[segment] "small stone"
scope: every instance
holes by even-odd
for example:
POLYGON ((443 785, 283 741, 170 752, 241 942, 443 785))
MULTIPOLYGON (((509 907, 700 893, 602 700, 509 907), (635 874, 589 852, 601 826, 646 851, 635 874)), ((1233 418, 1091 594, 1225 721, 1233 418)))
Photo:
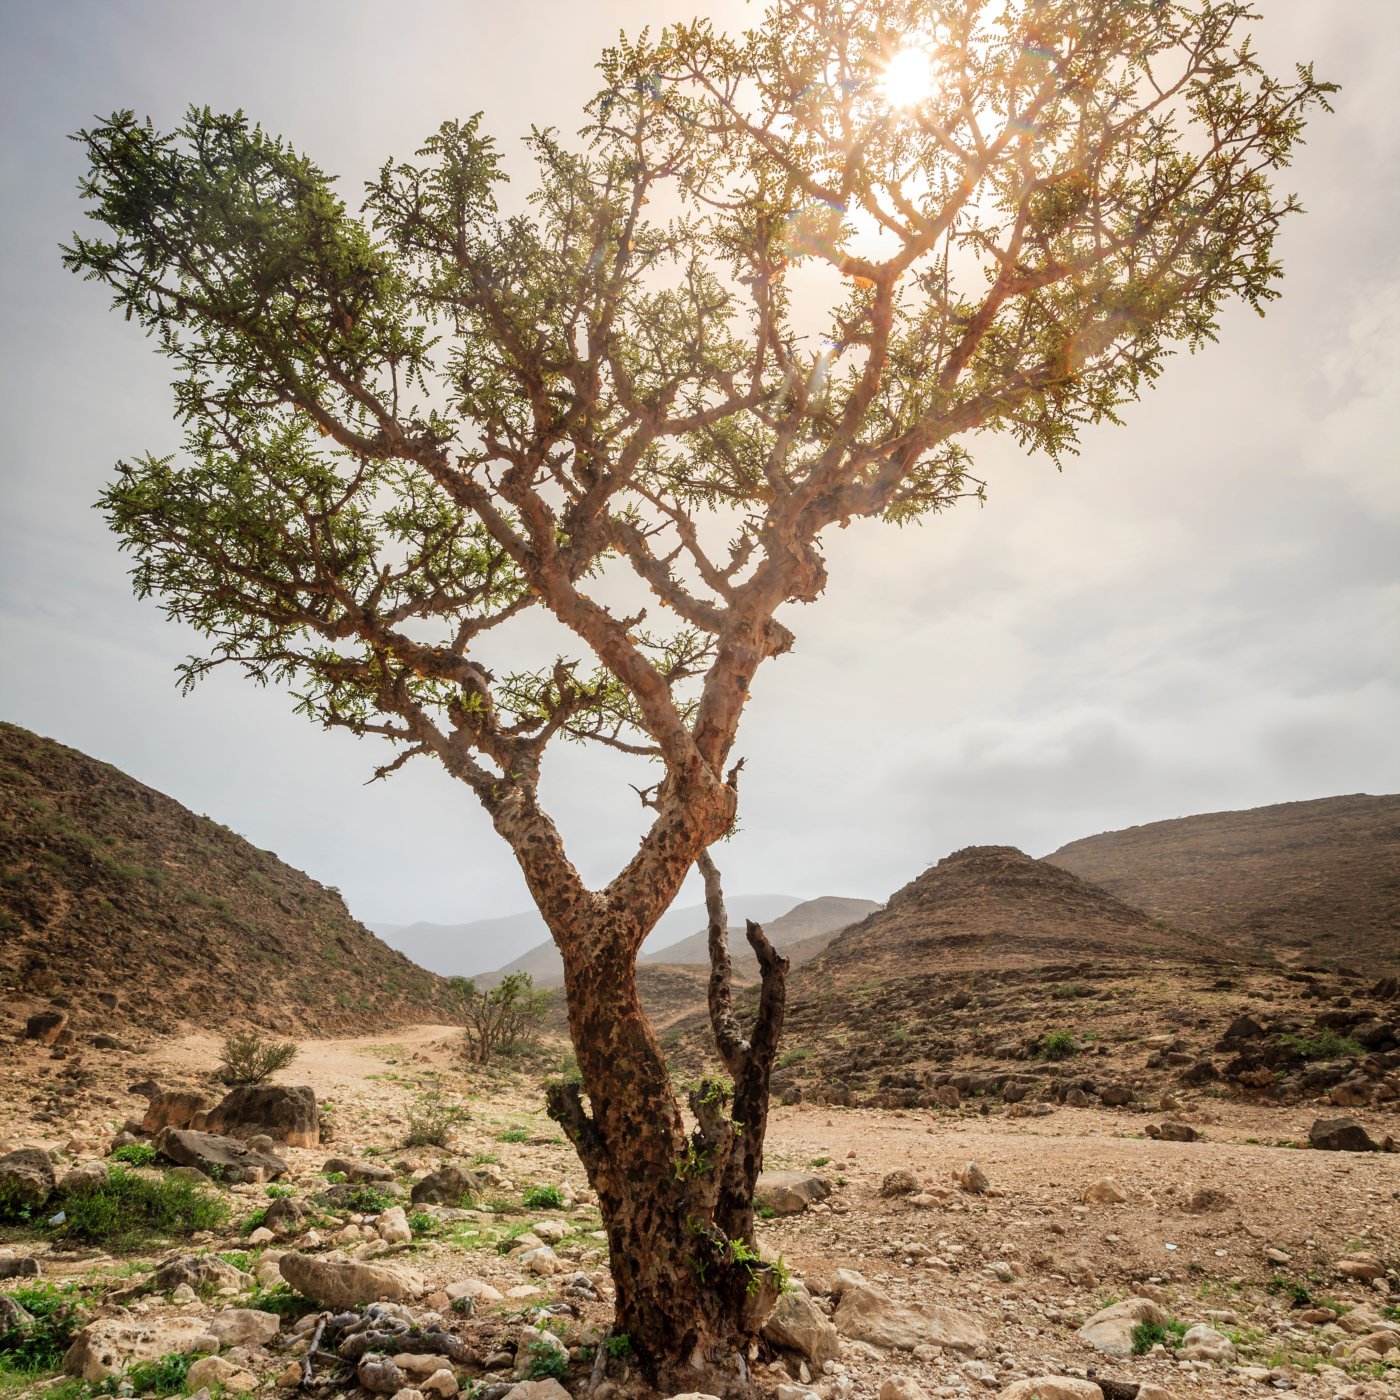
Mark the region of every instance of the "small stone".
POLYGON ((1084 1191, 1082 1199, 1087 1203, 1098 1204, 1123 1204, 1129 1199, 1112 1176, 1105 1176, 1096 1180, 1084 1191))
POLYGON ((990 1182, 980 1166, 974 1162, 968 1162, 959 1174, 957 1180, 961 1190, 970 1194, 984 1194, 990 1190, 990 1182))

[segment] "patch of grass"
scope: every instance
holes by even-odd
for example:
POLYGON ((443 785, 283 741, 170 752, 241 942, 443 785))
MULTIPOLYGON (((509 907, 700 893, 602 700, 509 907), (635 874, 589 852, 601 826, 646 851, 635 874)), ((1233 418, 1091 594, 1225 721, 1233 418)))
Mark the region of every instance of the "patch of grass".
POLYGON ((291 1185, 274 1183, 266 1186, 266 1193, 269 1199, 289 1198, 296 1195, 296 1187, 291 1185))
POLYGON ((499 1164, 500 1159, 498 1154, 491 1152, 478 1152, 471 1158, 470 1165, 475 1166, 499 1164))
POLYGON ((361 1183, 344 1193, 338 1193, 333 1202, 339 1208, 355 1213, 367 1215, 377 1215, 397 1204, 397 1199, 379 1186, 369 1183, 361 1183))
POLYGON ((323 1173, 326 1181, 330 1184, 344 1184, 348 1179, 347 1174, 342 1171, 332 1171, 323 1173))
POLYGON ((63 1222, 54 1228, 55 1237, 125 1248, 157 1238, 180 1238, 221 1227, 231 1214, 228 1201, 199 1183, 175 1177, 147 1178, 121 1167, 111 1167, 106 1183, 65 1199, 63 1222))
POLYGON ((1047 1060, 1064 1060, 1076 1054, 1078 1047, 1076 1037, 1066 1029, 1046 1033, 1043 1037, 1037 1053, 1038 1057, 1047 1060))
POLYGON ((255 1230, 264 1225, 267 1213, 267 1207, 262 1207, 254 1210, 242 1221, 239 1227, 239 1233, 245 1236, 249 1235, 255 1230))
POLYGON ((157 1151, 152 1145, 145 1143, 129 1143, 111 1152, 111 1160, 139 1167, 151 1166, 158 1156, 157 1151))
POLYGON ((496 1140, 503 1143, 518 1144, 525 1143, 529 1137, 529 1131, 522 1127, 510 1127, 496 1134, 496 1140))
POLYGON ((276 1314, 286 1320, 295 1320, 316 1310, 317 1305, 296 1292, 284 1283, 278 1283, 271 1288, 257 1287, 240 1306, 276 1314))
POLYGON ((73 1337, 88 1319, 72 1287, 60 1287, 50 1283, 36 1283, 13 1288, 8 1295, 30 1315, 31 1320, 0 1331, 0 1364, 13 1373, 34 1376, 57 1369, 73 1337))
POLYGON ((1056 984, 1050 991, 1051 998, 1059 1000, 1066 1000, 1091 996, 1094 989, 1086 984, 1076 982, 1056 984))
POLYGON ((1313 1304, 1313 1295, 1304 1283, 1276 1275, 1266 1284, 1270 1292, 1287 1294, 1292 1307, 1299 1308, 1313 1304))
POLYGON ((1169 1318, 1165 1325, 1147 1321, 1141 1322, 1134 1327, 1131 1335, 1133 1354, 1144 1355, 1160 1344, 1175 1350, 1188 1329, 1185 1323, 1169 1318))
POLYGON ((1357 1057, 1365 1053, 1364 1047, 1353 1038, 1342 1036, 1330 1028, 1323 1028, 1312 1036, 1284 1035, 1280 1040, 1302 1058, 1307 1061, 1357 1057))
POLYGON ((784 1069, 800 1063, 810 1057, 811 1051, 805 1048, 794 1048, 783 1053, 777 1061, 777 1068, 784 1069))
POLYGON ((819 1156, 809 1161, 809 1166, 815 1169, 822 1167, 830 1163, 831 1158, 827 1156, 819 1156))
POLYGON ((604 1341, 604 1348, 610 1358, 617 1359, 630 1357, 633 1350, 630 1335, 626 1333, 618 1333, 607 1336, 604 1341))
POLYGON ((777 1213, 774 1207, 770 1205, 762 1205, 757 1208, 755 1213, 760 1219, 769 1220, 776 1218, 777 1213))
POLYGON ((530 1210, 553 1209, 562 1209, 564 1205, 562 1194, 557 1186, 537 1185, 526 1190, 522 1198, 524 1206, 530 1210))
POLYGON ((429 1236, 441 1233, 443 1229, 443 1224, 438 1218, 425 1211, 416 1211, 407 1216, 407 1223, 415 1236, 429 1236))
POLYGON ((120 1379, 104 1382, 95 1388, 98 1394, 133 1394, 147 1396, 167 1397, 184 1393, 190 1368, 200 1357, 200 1353, 168 1354, 152 1361, 134 1363, 127 1368, 120 1379))

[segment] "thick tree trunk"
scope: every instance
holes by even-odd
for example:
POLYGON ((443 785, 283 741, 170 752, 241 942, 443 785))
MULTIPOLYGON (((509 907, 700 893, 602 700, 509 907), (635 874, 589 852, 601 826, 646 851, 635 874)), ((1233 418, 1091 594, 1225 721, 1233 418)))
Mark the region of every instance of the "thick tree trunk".
POLYGON ((582 1083, 557 1083, 549 1089, 549 1110, 569 1135, 596 1191, 608 1237, 616 1297, 616 1329, 627 1334, 650 1382, 666 1393, 699 1390, 738 1396, 751 1390, 748 1367, 756 1354, 757 1333, 777 1294, 776 1273, 758 1260, 752 1229, 752 1198, 767 1111, 767 1068, 734 1087, 710 1080, 690 1094, 697 1127, 687 1133, 658 1041, 640 1005, 634 962, 641 930, 616 926, 622 915, 610 910, 600 916, 600 926, 562 939, 569 1018, 582 1083), (731 1092, 744 1109, 731 1112, 731 1092))

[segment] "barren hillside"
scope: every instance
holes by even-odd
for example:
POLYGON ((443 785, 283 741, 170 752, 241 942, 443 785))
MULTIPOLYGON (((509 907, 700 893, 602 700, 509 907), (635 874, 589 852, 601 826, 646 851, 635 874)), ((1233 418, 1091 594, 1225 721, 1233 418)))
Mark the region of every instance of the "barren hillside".
POLYGON ((99 761, 14 725, 0 724, 0 980, 108 1026, 138 1020, 147 1029, 175 1029, 179 1023, 220 1028, 244 1021, 283 1031, 323 1034, 455 1018, 453 998, 445 983, 388 947, 351 917, 339 895, 223 827, 99 761), (98 995, 117 997, 115 1008, 102 1005, 98 995))
POLYGON ((1242 943, 1296 961, 1341 961, 1368 972, 1400 967, 1400 796, 1355 795, 1195 816, 1137 826, 1072 842, 1045 858, 1160 917, 1235 944, 1242 943))

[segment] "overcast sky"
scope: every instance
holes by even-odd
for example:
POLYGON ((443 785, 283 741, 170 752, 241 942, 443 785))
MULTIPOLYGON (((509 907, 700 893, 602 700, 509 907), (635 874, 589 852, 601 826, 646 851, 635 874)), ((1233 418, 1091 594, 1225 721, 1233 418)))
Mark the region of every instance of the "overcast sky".
MULTIPOLYGON (((742 831, 721 856, 732 892, 885 896, 931 862, 967 843, 1011 843, 1039 855, 1084 834, 1188 813, 1400 786, 1400 351, 1400 6, 1393 0, 1259 0, 1258 50, 1276 71, 1304 58, 1345 88, 1286 179, 1309 209, 1283 232, 1284 294, 1265 321, 1232 309, 1218 346, 1177 360, 1123 428, 1093 432, 1064 473, 994 443, 976 452, 991 499, 905 531, 859 524, 829 540, 831 586, 820 604, 788 613, 799 646, 761 672, 743 732, 742 831)), ((123 559, 91 504, 118 457, 175 448, 165 362, 88 287, 60 270, 57 246, 78 223, 79 150, 64 135, 127 106, 169 127, 190 103, 244 109, 343 177, 348 198, 387 156, 406 156, 445 118, 484 109, 489 130, 510 143, 534 123, 572 128, 595 85, 591 62, 618 31, 692 16, 696 0, 540 0, 397 4, 328 0, 223 5, 49 1, 0 8, 3 126, 3 507, 0 511, 0 715, 109 761, 341 890, 362 919, 453 922, 526 908, 523 881, 467 790, 424 761, 385 784, 363 785, 381 751, 297 718, 286 695, 222 675, 181 699, 172 669, 196 641, 129 593, 123 559)), ((589 880, 603 882, 630 854, 637 830, 636 800, 610 762, 568 750, 547 773, 546 792, 589 880)), ((705 9, 727 24, 752 20, 754 9, 732 0, 705 9)))

